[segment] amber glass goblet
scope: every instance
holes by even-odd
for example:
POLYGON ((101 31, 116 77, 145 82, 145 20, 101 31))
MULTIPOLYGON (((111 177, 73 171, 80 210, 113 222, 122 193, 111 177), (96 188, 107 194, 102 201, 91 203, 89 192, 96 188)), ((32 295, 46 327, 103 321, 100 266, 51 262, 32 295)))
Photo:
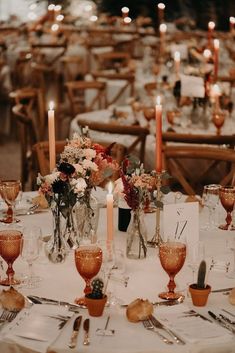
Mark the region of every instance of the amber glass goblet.
POLYGON ((0 194, 3 200, 4 200, 8 207, 8 209, 6 213, 6 218, 2 219, 1 221, 5 223, 11 223, 19 221, 15 219, 14 214, 14 210, 16 199, 21 190, 21 182, 18 180, 6 180, 0 182, 0 194))
POLYGON ((7 276, 7 278, 1 280, 0 283, 1 285, 5 285, 7 286, 12 285, 16 285, 20 283, 20 281, 14 278, 15 271, 13 269, 13 264, 14 262, 18 257, 20 253, 22 234, 20 231, 16 230, 3 230, 1 231, 0 232, 0 253, 1 257, 5 260, 8 266, 8 268, 6 272, 7 276))
MULTIPOLYGON (((223 206, 227 213, 227 215, 225 219, 227 224, 221 225, 218 227, 223 230, 228 230, 230 227, 232 220, 232 214, 235 204, 235 186, 224 186, 226 187, 221 187, 219 191, 219 195, 222 206, 223 206)), ((235 226, 234 228, 232 225, 231 230, 235 230, 235 226)))
POLYGON ((221 133, 221 129, 224 124, 225 120, 225 114, 221 112, 214 112, 213 114, 212 121, 215 126, 217 130, 217 135, 220 135, 221 133))
POLYGON ((168 291, 160 293, 159 297, 163 299, 172 300, 177 299, 182 296, 182 293, 174 292, 176 285, 174 279, 176 274, 180 271, 184 264, 186 256, 186 244, 180 241, 174 240, 169 240, 160 244, 159 249, 159 256, 161 264, 163 268, 168 274, 170 279, 168 285, 168 291))
MULTIPOLYGON (((75 249, 75 262, 77 270, 81 276, 85 281, 86 285, 84 291, 85 295, 91 292, 91 287, 90 285, 91 279, 97 275, 101 267, 102 261, 102 252, 101 248, 94 244, 90 244, 92 245, 82 245, 75 249)), ((76 298, 74 302, 82 306, 86 306, 84 297, 80 297, 82 298, 76 298)))

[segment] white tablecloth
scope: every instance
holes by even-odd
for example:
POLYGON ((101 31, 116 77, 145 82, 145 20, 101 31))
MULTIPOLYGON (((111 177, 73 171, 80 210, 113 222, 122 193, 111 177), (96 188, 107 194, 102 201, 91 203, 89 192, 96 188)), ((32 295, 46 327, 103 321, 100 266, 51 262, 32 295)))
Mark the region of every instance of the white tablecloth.
MULTIPOLYGON (((209 353, 230 353, 235 352, 234 335, 228 335, 224 338, 219 338, 188 343, 184 346, 176 344, 169 346, 159 340, 158 336, 151 332, 144 329, 141 322, 135 324, 128 322, 125 313, 125 308, 115 307, 106 308, 102 317, 98 318, 91 318, 90 346, 83 346, 83 328, 80 329, 76 351, 90 353, 169 353, 173 352, 184 353, 209 353), (115 335, 111 337, 96 336, 96 328, 104 328, 108 315, 110 315, 109 329, 115 329, 115 335)), ((126 260, 126 275, 130 277, 127 287, 115 281, 110 282, 110 290, 115 291, 115 295, 127 303, 137 298, 147 298, 151 301, 158 301, 158 293, 164 290, 169 278, 160 265, 156 249, 149 248, 146 260, 126 260)), ((64 263, 57 265, 48 262, 43 264, 40 259, 35 262, 34 271, 43 278, 38 289, 31 290, 22 288, 18 289, 26 295, 36 295, 73 302, 76 297, 81 295, 84 287, 84 282, 78 273, 74 264, 73 251, 64 263)), ((50 349, 45 343, 18 337, 13 334, 5 334, 5 329, 0 331, 0 351, 6 353, 21 353, 46 352, 48 348, 48 352, 64 353, 71 352, 68 343, 71 335, 74 315, 61 331, 57 339, 52 343, 50 349)), ((232 251, 230 255, 225 245, 227 239, 234 235, 229 232, 216 230, 212 232, 200 232, 200 238, 206 241, 206 257, 214 256, 220 259, 225 255, 232 260, 232 251)), ((50 210, 33 215, 21 217, 22 225, 34 224, 40 226, 44 235, 51 234, 51 225, 52 221, 50 210)), ((220 293, 212 293, 205 308, 193 308, 207 316, 207 311, 224 308, 235 314, 235 307, 229 304, 227 296, 220 293)), ((180 273, 176 277, 177 289, 182 291, 186 296, 184 304, 179 304, 192 308, 191 300, 187 294, 187 285, 192 282, 192 273, 186 262, 180 273)), ((213 289, 231 287, 235 285, 234 279, 230 279, 225 276, 225 271, 210 271, 209 282, 213 289)), ((116 246, 125 250, 126 234, 117 230, 117 209, 115 209, 115 240, 116 246)), ((100 220, 97 234, 99 238, 106 238, 106 208, 101 208, 100 220)), ((17 275, 27 272, 27 264, 19 257, 13 265, 17 275)), ((155 221, 154 214, 149 214, 145 216, 148 229, 148 237, 152 237, 155 221)), ((80 312, 84 320, 88 315, 87 310, 81 308, 80 312)), ((155 308, 156 317, 161 309, 155 308)))

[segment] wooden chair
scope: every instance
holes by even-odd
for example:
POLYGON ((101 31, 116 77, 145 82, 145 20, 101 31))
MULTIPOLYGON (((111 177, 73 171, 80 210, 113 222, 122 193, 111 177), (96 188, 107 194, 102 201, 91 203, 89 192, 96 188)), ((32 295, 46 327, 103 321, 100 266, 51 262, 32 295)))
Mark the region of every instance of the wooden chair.
POLYGON ((32 147, 37 141, 37 135, 34 123, 30 115, 28 114, 27 107, 22 104, 17 104, 12 108, 13 116, 16 118, 20 143, 21 153, 21 181, 23 190, 25 190, 26 183, 29 182, 30 184, 30 189, 33 190, 36 183, 36 176, 35 172, 32 151, 32 147))
POLYGON ((107 73, 100 71, 94 71, 96 72, 92 72, 92 76, 98 81, 102 80, 108 81, 106 80, 115 81, 123 81, 124 83, 125 84, 121 85, 119 90, 117 90, 116 94, 112 97, 109 100, 107 97, 107 106, 109 106, 113 104, 117 104, 118 100, 128 91, 129 88, 128 96, 134 96, 134 89, 135 77, 133 74, 129 73, 124 74, 120 73, 107 73))
MULTIPOLYGON (((38 171, 40 174, 44 176, 50 173, 49 162, 49 145, 48 141, 43 141, 36 143, 33 147, 37 159, 38 171)), ((123 160, 126 153, 126 148, 122 145, 117 143, 112 147, 111 152, 111 156, 118 162, 119 166, 123 160)), ((56 141, 56 153, 57 159, 56 157, 57 163, 59 160, 59 156, 63 151, 66 144, 66 141, 56 141)), ((116 180, 119 176, 119 171, 118 171, 112 176, 112 180, 116 180)), ((108 144, 106 143, 100 143, 107 148, 108 144)))
POLYGON ((65 86, 67 90, 69 101, 70 101, 71 113, 73 117, 78 113, 86 112, 106 107, 106 83, 97 81, 73 81, 65 83, 65 86), (90 102, 86 104, 87 100, 85 94, 87 92, 94 93, 94 95, 90 102))
POLYGON ((134 150, 136 150, 136 147, 139 147, 139 158, 142 163, 144 163, 145 153, 145 148, 146 138, 150 131, 146 128, 138 126, 119 125, 115 124, 98 122, 93 122, 86 120, 78 119, 78 123, 80 127, 84 127, 88 126, 89 129, 92 130, 99 132, 104 132, 112 134, 129 135, 136 137, 132 143, 128 146, 126 146, 125 145, 127 154, 133 153, 134 150))
POLYGON ((73 81, 78 79, 78 75, 81 79, 87 71, 86 64, 84 61, 84 58, 81 56, 75 55, 77 56, 62 56, 60 60, 62 64, 62 66, 64 82, 73 81))
POLYGON ((40 88, 26 87, 11 92, 8 96, 14 101, 14 105, 19 105, 23 104, 24 111, 27 115, 29 117, 33 120, 34 119, 35 126, 37 126, 36 132, 39 139, 44 138, 45 129, 46 125, 46 113, 45 102, 43 92, 40 88))
POLYGON ((144 83, 144 88, 148 96, 156 96, 157 84, 157 82, 149 82, 145 84, 144 83))
POLYGON ((198 191, 202 191, 203 183, 211 183, 208 178, 208 172, 213 173, 213 176, 220 180, 212 181, 222 185, 224 185, 231 183, 235 172, 235 151, 232 149, 221 148, 215 147, 199 146, 179 146, 173 145, 175 146, 164 146, 164 150, 163 152, 165 168, 173 178, 175 178, 186 193, 190 195, 195 195, 198 191), (198 160, 204 160, 211 163, 209 169, 206 165, 206 172, 198 164, 198 160), (218 171, 221 171, 222 162, 224 162, 223 175, 221 179, 215 165, 221 163, 218 171), (188 168, 186 166, 186 160, 190 160, 194 163, 188 168), (226 167, 229 162, 229 168, 226 167))
MULTIPOLYGON (((43 176, 47 175, 50 173, 49 160, 49 142, 47 141, 41 141, 33 145, 33 150, 35 154, 37 160, 38 172, 43 176)), ((63 151, 66 144, 66 141, 56 141, 56 159, 58 163, 59 156, 63 151)))
POLYGON ((131 58, 129 53, 125 52, 121 52, 109 51, 111 52, 107 52, 96 54, 95 56, 98 64, 98 68, 99 70, 110 69, 118 69, 122 67, 127 67, 129 62, 131 58))
POLYGON ((235 146, 235 134, 231 135, 225 135, 203 134, 188 134, 184 133, 168 132, 163 132, 162 137, 163 140, 166 144, 170 142, 180 143, 195 144, 200 144, 217 145, 217 146, 221 145, 225 145, 230 148, 234 148, 235 146))

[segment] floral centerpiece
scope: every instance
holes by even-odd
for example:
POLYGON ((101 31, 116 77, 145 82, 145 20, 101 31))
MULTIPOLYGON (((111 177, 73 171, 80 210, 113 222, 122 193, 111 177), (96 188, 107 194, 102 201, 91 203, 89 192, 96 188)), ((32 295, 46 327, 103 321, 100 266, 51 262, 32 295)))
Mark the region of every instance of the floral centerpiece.
MULTIPOLYGON (((91 204, 91 192, 93 188, 99 185, 112 175, 119 167, 117 162, 110 156, 112 145, 104 147, 99 144, 93 143, 91 139, 86 135, 79 136, 75 134, 72 140, 68 140, 63 152, 61 153, 59 164, 52 174, 45 176, 39 175, 38 180, 40 187, 39 192, 44 194, 47 201, 52 210, 54 221, 55 219, 54 232, 58 235, 53 238, 59 238, 57 248, 64 248, 64 241, 71 247, 79 245, 81 235, 91 230, 91 223, 84 231, 84 226, 91 221, 93 212, 91 204), (74 217, 74 213, 76 213, 75 206, 82 206, 87 210, 86 214, 82 214, 80 209, 78 218, 74 217), (65 222, 63 229, 61 223, 61 215, 65 222)), ((66 251, 65 250, 62 255, 57 255, 53 262, 61 262, 64 259, 66 251), (64 258, 60 261, 61 256, 64 258)), ((50 252, 54 250, 56 246, 53 242, 50 252)))
POLYGON ((143 211, 149 203, 152 197, 151 195, 155 189, 156 181, 155 176, 150 173, 146 173, 142 165, 136 159, 132 157, 124 160, 121 171, 122 191, 125 200, 132 211, 132 220, 128 228, 127 233, 128 231, 127 248, 126 253, 128 258, 145 258, 147 253, 147 238, 146 229, 144 223, 143 215, 143 211))

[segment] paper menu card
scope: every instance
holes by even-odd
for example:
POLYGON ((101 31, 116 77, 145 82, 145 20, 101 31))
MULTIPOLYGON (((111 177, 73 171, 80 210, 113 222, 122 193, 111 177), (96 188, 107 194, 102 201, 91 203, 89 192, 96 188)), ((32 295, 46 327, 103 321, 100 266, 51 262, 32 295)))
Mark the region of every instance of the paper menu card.
POLYGON ((29 348, 33 347, 34 349, 37 348, 40 352, 46 351, 47 347, 52 343, 53 343, 63 329, 64 325, 68 322, 73 315, 73 313, 69 312, 67 308, 50 305, 45 305, 42 304, 38 305, 34 305, 28 309, 23 309, 11 323, 7 325, 5 325, 1 331, 1 338, 8 339, 19 342, 24 346, 29 348))
POLYGON ((188 342, 199 342, 203 340, 211 340, 211 341, 231 338, 230 332, 226 329, 220 326, 215 322, 211 319, 207 320, 207 314, 202 314, 193 309, 194 315, 192 312, 191 308, 183 304, 173 307, 163 308, 158 308, 155 317, 165 326, 170 328, 180 336, 188 342))
POLYGON ((164 240, 169 236, 174 236, 176 241, 180 241, 180 239, 186 238, 187 244, 187 256, 192 257, 192 250, 199 241, 199 206, 198 202, 189 202, 185 203, 168 204, 164 205, 163 214, 163 224, 164 240))
POLYGON ((186 75, 181 74, 180 76, 181 84, 181 96, 190 97, 204 98, 205 96, 205 92, 204 81, 202 77, 201 77, 186 75))

